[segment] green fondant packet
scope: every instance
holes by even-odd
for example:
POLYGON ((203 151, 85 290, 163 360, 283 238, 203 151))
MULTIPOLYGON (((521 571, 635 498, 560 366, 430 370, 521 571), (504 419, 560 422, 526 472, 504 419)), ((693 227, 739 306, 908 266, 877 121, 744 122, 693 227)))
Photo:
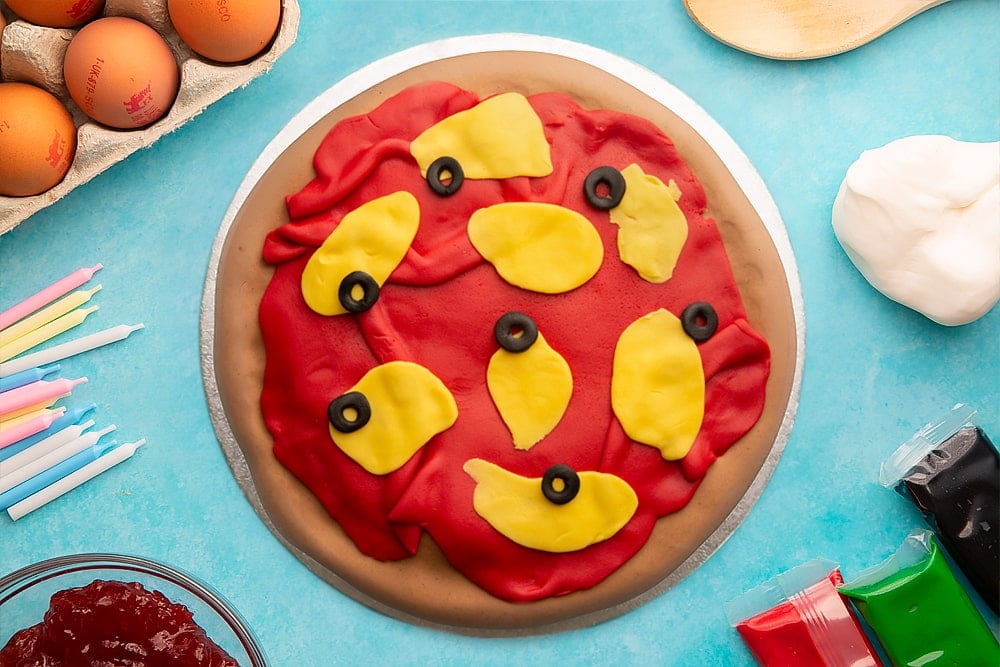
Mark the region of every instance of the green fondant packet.
POLYGON ((839 591, 850 599, 874 631, 893 665, 913 667, 934 666, 994 667, 1000 664, 1000 646, 963 587, 955 578, 932 533, 925 529, 910 534, 895 554, 882 563, 860 574, 855 580, 840 587, 839 591))

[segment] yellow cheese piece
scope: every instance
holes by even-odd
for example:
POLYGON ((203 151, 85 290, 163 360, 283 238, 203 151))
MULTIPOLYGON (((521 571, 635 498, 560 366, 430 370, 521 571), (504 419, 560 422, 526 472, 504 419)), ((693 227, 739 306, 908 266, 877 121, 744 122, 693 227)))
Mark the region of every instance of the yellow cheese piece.
POLYGON ((514 353, 501 348, 496 351, 490 360, 487 371, 487 385, 494 403, 512 435, 514 446, 518 449, 527 450, 540 441, 559 423, 569 403, 573 388, 573 381, 570 367, 563 357, 551 348, 540 332, 537 339, 526 351, 514 353))
POLYGON ((601 238, 591 222, 581 214, 554 204, 527 202, 507 202, 477 210, 469 219, 467 231, 472 244, 485 259, 490 262, 505 281, 521 288, 541 293, 552 294, 567 292, 587 282, 599 269, 603 260, 604 250, 601 238))
POLYGON ((494 528, 509 539, 526 547, 554 553, 573 552, 612 537, 631 519, 638 505, 637 495, 628 483, 615 475, 593 471, 579 471, 580 489, 576 497, 566 504, 558 505, 546 500, 541 488, 542 478, 523 477, 482 459, 469 459, 462 468, 477 482, 473 498, 474 510, 494 528))
POLYGON ((687 220, 676 202, 682 194, 672 179, 667 186, 658 178, 644 173, 638 165, 632 163, 621 172, 626 181, 625 195, 619 205, 610 211, 610 221, 619 226, 618 239, 618 249, 621 260, 636 269, 641 277, 651 283, 662 283, 670 278, 688 235, 687 220))
POLYGON ((425 444, 433 437, 451 427, 457 419, 458 413, 456 402, 444 383, 423 366, 408 361, 392 361, 371 369, 351 390, 363 393, 371 406, 371 417, 367 424, 353 432, 343 433, 330 426, 330 437, 342 451, 368 471, 377 475, 387 474, 401 467, 425 444))
POLYGON ((627 435, 635 441, 658 448, 665 460, 683 459, 692 446, 701 426, 704 413, 705 383, 700 354, 695 343, 684 331, 680 320, 670 312, 660 309, 638 319, 627 327, 619 338, 614 355, 611 388, 612 407, 627 435))
POLYGON ((420 215, 419 204, 413 195, 404 190, 369 201, 347 214, 307 262, 301 278, 301 291, 308 306, 317 314, 329 316, 347 313, 340 302, 338 292, 341 281, 351 272, 360 271, 367 273, 381 286, 403 259, 418 231, 420 215))
POLYGON ((522 176, 539 177, 549 175, 552 171, 549 145, 545 137, 541 121, 524 96, 517 93, 505 93, 488 98, 471 108, 448 117, 427 129, 411 142, 410 150, 424 177, 430 164, 436 159, 446 156, 456 159, 462 168, 466 179, 501 179, 522 176))

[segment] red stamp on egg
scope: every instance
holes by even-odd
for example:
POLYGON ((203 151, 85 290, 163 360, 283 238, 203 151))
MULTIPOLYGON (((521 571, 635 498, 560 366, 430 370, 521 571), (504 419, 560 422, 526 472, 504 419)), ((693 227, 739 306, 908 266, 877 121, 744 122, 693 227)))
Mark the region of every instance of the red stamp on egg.
POLYGON ((66 151, 66 141, 57 130, 49 147, 48 155, 45 160, 49 164, 54 168, 58 168, 62 164, 66 151))

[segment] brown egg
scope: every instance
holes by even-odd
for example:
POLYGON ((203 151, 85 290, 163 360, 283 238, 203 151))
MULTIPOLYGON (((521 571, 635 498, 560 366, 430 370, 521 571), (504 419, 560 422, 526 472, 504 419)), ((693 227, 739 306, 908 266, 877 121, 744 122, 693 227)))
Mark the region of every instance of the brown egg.
MULTIPOLYGON (((6 19, 0 11, 0 42, 2 42, 2 38, 3 32, 7 24, 6 19)), ((3 58, 2 50, 0 50, 0 70, 2 70, 2 66, 3 58)))
POLYGON ((208 59, 229 63, 244 61, 257 55, 269 44, 277 31, 281 13, 281 0, 168 0, 168 11, 175 29, 182 39, 193 51, 208 59))
POLYGON ((82 24, 97 15, 104 7, 104 0, 6 0, 7 7, 23 19, 38 25, 50 27, 74 27, 82 24))
POLYGON ((0 83, 0 196, 29 196, 39 194, 53 187, 61 181, 71 165, 76 149, 76 129, 69 113, 58 99, 43 89, 24 83, 0 83))
POLYGON ((170 47, 156 31, 140 21, 122 17, 107 17, 85 25, 71 41, 65 55, 64 74, 67 87, 73 99, 88 116, 108 126, 123 129, 139 128, 151 124, 168 112, 178 92, 179 80, 178 66, 170 47))

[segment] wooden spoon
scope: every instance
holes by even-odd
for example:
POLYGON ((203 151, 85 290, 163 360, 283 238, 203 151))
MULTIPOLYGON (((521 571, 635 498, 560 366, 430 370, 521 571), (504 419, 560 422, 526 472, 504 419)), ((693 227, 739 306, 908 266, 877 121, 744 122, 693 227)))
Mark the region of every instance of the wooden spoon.
POLYGON ((919 13, 948 1, 940 0, 684 0, 687 11, 700 27, 715 38, 733 47, 753 54, 776 59, 809 59, 829 56, 856 48, 873 40, 919 13))

